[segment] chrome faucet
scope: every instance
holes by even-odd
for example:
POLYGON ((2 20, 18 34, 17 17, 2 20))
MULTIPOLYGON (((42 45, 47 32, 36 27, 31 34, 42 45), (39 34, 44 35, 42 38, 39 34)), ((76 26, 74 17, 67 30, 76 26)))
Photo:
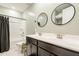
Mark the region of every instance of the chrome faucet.
POLYGON ((38 33, 39 36, 43 35, 41 34, 43 33, 38 33))

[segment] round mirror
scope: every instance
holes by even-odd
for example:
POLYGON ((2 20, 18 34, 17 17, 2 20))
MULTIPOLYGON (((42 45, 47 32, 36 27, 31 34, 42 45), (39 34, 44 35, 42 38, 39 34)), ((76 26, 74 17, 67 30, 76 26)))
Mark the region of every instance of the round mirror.
POLYGON ((62 4, 56 7, 51 16, 51 19, 53 23, 57 25, 61 25, 66 24, 72 20, 75 14, 75 7, 71 4, 67 3, 63 3, 65 4, 62 4))
POLYGON ((46 13, 42 13, 38 16, 37 21, 38 26, 43 27, 47 24, 48 18, 46 13))

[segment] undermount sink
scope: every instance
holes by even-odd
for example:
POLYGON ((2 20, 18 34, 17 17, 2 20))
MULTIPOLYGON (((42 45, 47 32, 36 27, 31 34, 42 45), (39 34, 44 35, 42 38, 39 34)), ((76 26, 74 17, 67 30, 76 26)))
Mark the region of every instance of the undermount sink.
POLYGON ((52 38, 56 37, 56 35, 48 33, 38 33, 35 35, 40 36, 44 38, 51 38, 54 37, 52 38))
POLYGON ((41 35, 37 34, 38 37, 42 36, 40 37, 42 38, 55 40, 54 41, 66 42, 65 43, 73 44, 77 43, 75 44, 79 44, 79 36, 75 35, 63 35, 62 38, 57 38, 57 35, 56 34, 48 33, 41 33, 41 35), (76 42, 75 43, 75 41, 76 41, 76 42))
POLYGON ((40 36, 44 38, 51 38, 58 39, 62 39, 63 38, 58 38, 57 35, 58 34, 46 33, 38 33, 35 35, 40 36))

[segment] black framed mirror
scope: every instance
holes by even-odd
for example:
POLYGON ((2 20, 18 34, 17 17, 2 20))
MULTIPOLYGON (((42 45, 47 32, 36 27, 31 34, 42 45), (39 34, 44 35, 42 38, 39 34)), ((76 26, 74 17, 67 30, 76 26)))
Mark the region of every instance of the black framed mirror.
POLYGON ((47 14, 43 12, 39 14, 37 18, 37 23, 39 27, 43 27, 47 24, 48 18, 47 14))
POLYGON ((74 6, 72 4, 68 3, 64 3, 60 5, 55 8, 51 15, 51 20, 54 24, 59 25, 63 25, 68 23, 74 18, 75 14, 76 11, 74 6))

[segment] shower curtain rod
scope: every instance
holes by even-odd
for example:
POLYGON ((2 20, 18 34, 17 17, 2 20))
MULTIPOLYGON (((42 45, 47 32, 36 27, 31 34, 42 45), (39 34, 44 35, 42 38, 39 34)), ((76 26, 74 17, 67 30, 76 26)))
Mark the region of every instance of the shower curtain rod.
POLYGON ((6 16, 18 19, 25 20, 27 19, 25 19, 16 17, 7 15, 1 14, 0 15, 2 16, 6 16))

